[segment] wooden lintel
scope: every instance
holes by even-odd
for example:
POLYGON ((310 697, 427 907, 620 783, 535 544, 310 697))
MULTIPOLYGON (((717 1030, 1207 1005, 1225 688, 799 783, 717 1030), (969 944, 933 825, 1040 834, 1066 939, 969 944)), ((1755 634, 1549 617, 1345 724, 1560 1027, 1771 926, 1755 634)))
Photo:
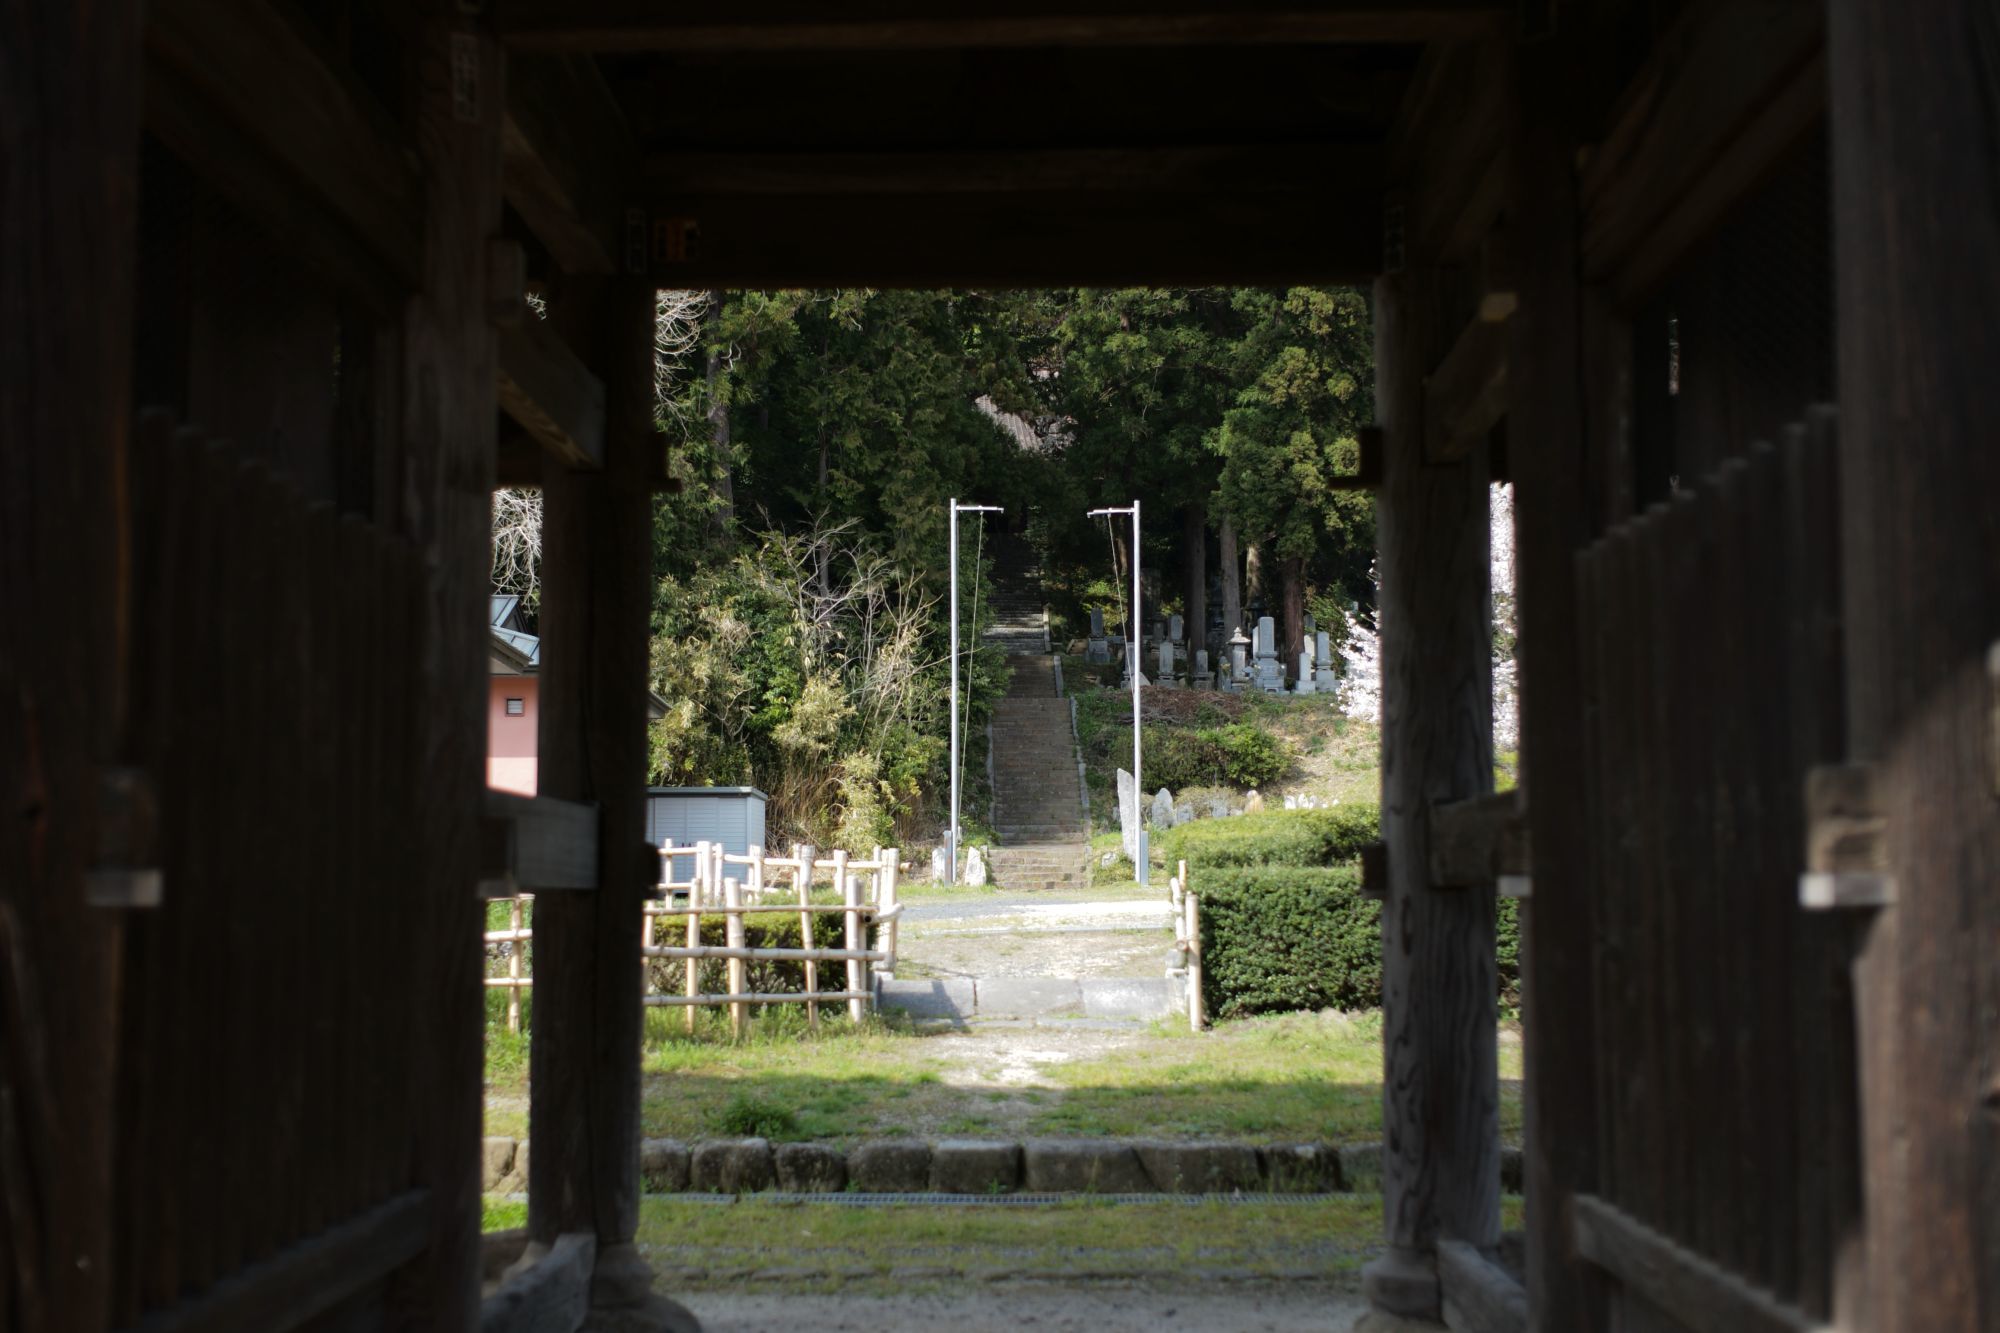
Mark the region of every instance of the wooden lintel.
POLYGON ((502 131, 504 196, 559 266, 570 273, 610 274, 618 271, 621 198, 636 151, 630 128, 595 62, 584 56, 527 56, 510 59, 508 75, 508 110, 502 131))
POLYGON ((146 120, 148 128, 222 195, 380 307, 415 289, 422 266, 422 193, 414 154, 389 115, 345 68, 322 52, 309 26, 278 3, 240 4, 222 0, 164 0, 147 8, 146 120))
POLYGON ((517 328, 501 332, 497 384, 500 406, 552 457, 572 469, 595 470, 603 465, 606 412, 605 385, 582 364, 546 319, 527 318, 517 328))
POLYGON ((1437 1262, 1445 1322, 1456 1333, 1527 1333, 1528 1316, 1526 1292, 1520 1282, 1465 1241, 1439 1240, 1437 1247, 1437 1262))
POLYGON ((630 193, 634 199, 671 200, 703 196, 870 196, 1138 191, 1148 193, 1221 190, 1235 196, 1263 194, 1300 195, 1302 181, 1339 181, 1351 189, 1373 191, 1381 178, 1381 153, 1372 146, 1337 143, 1227 144, 1117 149, 973 150, 958 151, 674 153, 656 156, 643 166, 630 193))
POLYGON ((1035 286, 1076 284, 1269 285, 1363 281, 1375 273, 1381 253, 1379 199, 1342 185, 1302 180, 1297 193, 1230 196, 1212 191, 1054 191, 1038 194, 702 196, 628 209, 628 251, 661 286, 695 290, 786 286, 1035 286))
POLYGON ((1389 135, 1387 170, 1391 187, 1404 195, 1403 230, 1405 259, 1412 266, 1471 259, 1476 253, 1502 211, 1508 167, 1507 111, 1513 65, 1507 44, 1493 40, 1434 44, 1423 55, 1389 135))
POLYGON ((213 1330, 290 1328, 310 1323, 318 1315, 371 1286, 419 1255, 427 1244, 432 1211, 428 1191, 416 1189, 292 1245, 216 1283, 198 1297, 149 1316, 138 1325, 134 1333, 209 1333, 213 1330))
POLYGON ((1510 333, 1505 323, 1476 318, 1467 323, 1438 367, 1425 381, 1423 410, 1426 460, 1432 463, 1449 463, 1464 459, 1489 433, 1505 412, 1510 333))
POLYGON ((1501 876, 1526 874, 1526 812, 1518 791, 1506 791, 1449 803, 1433 804, 1430 813, 1430 844, 1431 884, 1438 888, 1460 888, 1495 883, 1501 876))
POLYGON ((524 892, 595 889, 599 878, 599 813, 595 805, 539 796, 527 797, 489 790, 485 794, 485 845, 479 890, 484 897, 508 897, 524 892))
POLYGON ((1573 1236, 1579 1254, 1646 1298, 1689 1329, 1734 1329, 1740 1333, 1829 1333, 1828 1328, 1755 1284, 1687 1249, 1601 1198, 1579 1193, 1570 1205, 1573 1236))
POLYGON ((1384 435, 1380 426, 1367 426, 1358 431, 1357 442, 1359 456, 1357 471, 1351 476, 1336 476, 1327 483, 1331 490, 1376 490, 1382 485, 1384 458, 1384 435))
POLYGON ((1824 43, 1825 6, 1788 0, 1702 0, 1686 7, 1619 100, 1606 136, 1589 157, 1581 182, 1583 256, 1587 278, 1604 283, 1627 305, 1643 299, 1824 114, 1826 103, 1824 43))
POLYGON ((973 0, 943 8, 892 0, 872 0, 825 9, 761 0, 717 10, 657 4, 652 0, 500 0, 493 6, 504 37, 514 48, 600 52, 667 51, 676 52, 910 50, 970 48, 1370 42, 1417 43, 1502 33, 1515 10, 1511 0, 1324 0, 1306 5, 1293 0, 1250 0, 1234 5, 1208 0, 1154 0, 1144 5, 1084 2, 1019 5, 1000 0, 973 0))
POLYGON ((596 1237, 590 1233, 561 1234, 541 1257, 508 1277, 481 1303, 478 1333, 538 1333, 542 1330, 579 1328, 589 1314, 590 1285, 596 1258, 596 1237))

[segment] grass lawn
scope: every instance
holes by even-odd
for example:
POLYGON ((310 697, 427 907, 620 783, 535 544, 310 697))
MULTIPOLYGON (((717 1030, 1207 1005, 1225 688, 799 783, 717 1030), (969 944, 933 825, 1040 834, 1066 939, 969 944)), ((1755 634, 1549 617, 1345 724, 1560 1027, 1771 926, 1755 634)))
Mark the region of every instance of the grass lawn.
MULTIPOLYGON (((1316 1196, 1305 1202, 1234 1204, 1213 1200, 1128 1205, 1083 1198, 1052 1205, 951 1207, 909 1206, 866 1209, 824 1204, 791 1204, 750 1198, 728 1203, 702 1203, 657 1196, 642 1199, 638 1238, 666 1291, 699 1290, 730 1286, 755 1273, 759 1284, 778 1283, 790 1289, 903 1290, 914 1280, 1056 1279, 1113 1274, 1151 1284, 1198 1283, 1209 1275, 1350 1277, 1382 1243, 1382 1205, 1378 1194, 1316 1196)), ((488 1201, 487 1230, 524 1224, 525 1204, 488 1201)), ((1520 1198, 1503 1200, 1503 1225, 1512 1230, 1523 1224, 1520 1198)))
MULTIPOLYGON (((717 1014, 691 1040, 661 1015, 654 1016, 644 1057, 643 1124, 647 1136, 695 1139, 756 1133, 777 1140, 851 1141, 896 1136, 1131 1136, 1337 1142, 1369 1141, 1380 1137, 1380 1015, 1294 1014, 1227 1022, 1199 1036, 1166 1022, 1148 1029, 979 1027, 971 1031, 920 1032, 903 1023, 873 1018, 856 1030, 841 1020, 825 1020, 817 1037, 803 1032, 803 1015, 758 1023, 743 1044, 731 1044, 717 1014)), ((520 1136, 526 1127, 525 1072, 510 1062, 489 1065, 487 1133, 520 1136)), ((1502 1133, 1519 1139, 1521 1047, 1511 1040, 1500 1047, 1502 1133)))

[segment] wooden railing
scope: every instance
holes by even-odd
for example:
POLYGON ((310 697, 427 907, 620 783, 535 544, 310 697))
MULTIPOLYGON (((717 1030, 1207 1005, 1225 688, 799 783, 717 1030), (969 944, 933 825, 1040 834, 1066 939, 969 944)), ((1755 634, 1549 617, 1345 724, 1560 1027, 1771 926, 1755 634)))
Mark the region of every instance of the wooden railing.
MULTIPOLYGON (((873 976, 893 977, 898 945, 897 848, 878 848, 870 858, 855 858, 840 849, 821 859, 809 845, 795 848, 791 856, 773 856, 759 846, 737 855, 710 841, 677 847, 671 840, 661 844, 659 894, 641 908, 640 958, 683 962, 683 989, 677 993, 649 988, 642 1001, 649 1007, 681 1007, 692 1032, 697 1008, 728 1008, 735 1033, 745 1032, 750 1007, 803 1002, 815 1027, 822 1003, 845 1003, 850 1019, 859 1022, 873 1004, 873 976), (797 913, 800 947, 748 944, 746 917, 797 913), (754 991, 749 988, 749 970, 756 963, 802 963, 805 984, 801 990, 754 991), (701 990, 701 963, 722 960, 726 984, 721 991, 701 990), (726 941, 718 946, 702 941, 703 917, 723 919, 726 941), (685 923, 679 942, 659 943, 661 921, 685 923), (821 964, 839 965, 832 988, 821 986, 821 964), (822 930, 834 931, 832 943, 820 944, 822 930)), ((534 932, 523 910, 532 895, 512 897, 509 927, 484 934, 487 945, 505 945, 506 974, 486 977, 486 986, 508 990, 508 1029, 519 1031, 520 994, 534 984, 523 958, 534 932)))

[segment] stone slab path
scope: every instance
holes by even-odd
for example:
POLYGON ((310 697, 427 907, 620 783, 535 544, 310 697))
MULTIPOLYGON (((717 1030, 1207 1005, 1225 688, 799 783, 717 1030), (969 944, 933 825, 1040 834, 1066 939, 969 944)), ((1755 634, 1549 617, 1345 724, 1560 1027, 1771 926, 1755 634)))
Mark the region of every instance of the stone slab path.
POLYGON ((1322 1282, 1269 1280, 1257 1283, 1217 1284, 1206 1290, 1168 1289, 1117 1282, 953 1285, 898 1295, 688 1293, 677 1298, 699 1316, 707 1333, 764 1333, 771 1329, 809 1327, 820 1333, 882 1333, 886 1331, 951 1329, 954 1333, 1011 1333, 1022 1328, 1052 1333, 1149 1333, 1162 1329, 1183 1329, 1205 1333, 1316 1333, 1347 1328, 1368 1309, 1351 1285, 1322 1282))
POLYGON ((977 1020, 1152 1020, 1184 1011, 1183 991, 1164 974, 1173 937, 1169 904, 1160 898, 1101 901, 1002 896, 905 907, 896 981, 882 983, 881 1004, 923 1020, 957 1022, 977 1020))

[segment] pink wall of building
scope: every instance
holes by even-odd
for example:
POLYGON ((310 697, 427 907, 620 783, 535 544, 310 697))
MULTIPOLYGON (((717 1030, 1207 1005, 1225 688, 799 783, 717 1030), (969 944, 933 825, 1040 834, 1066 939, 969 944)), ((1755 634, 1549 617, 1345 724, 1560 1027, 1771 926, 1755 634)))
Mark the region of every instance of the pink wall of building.
POLYGON ((532 676, 490 676, 487 785, 492 788, 530 796, 537 794, 538 680, 532 676), (507 705, 509 699, 522 700, 519 715, 510 714, 507 705))

